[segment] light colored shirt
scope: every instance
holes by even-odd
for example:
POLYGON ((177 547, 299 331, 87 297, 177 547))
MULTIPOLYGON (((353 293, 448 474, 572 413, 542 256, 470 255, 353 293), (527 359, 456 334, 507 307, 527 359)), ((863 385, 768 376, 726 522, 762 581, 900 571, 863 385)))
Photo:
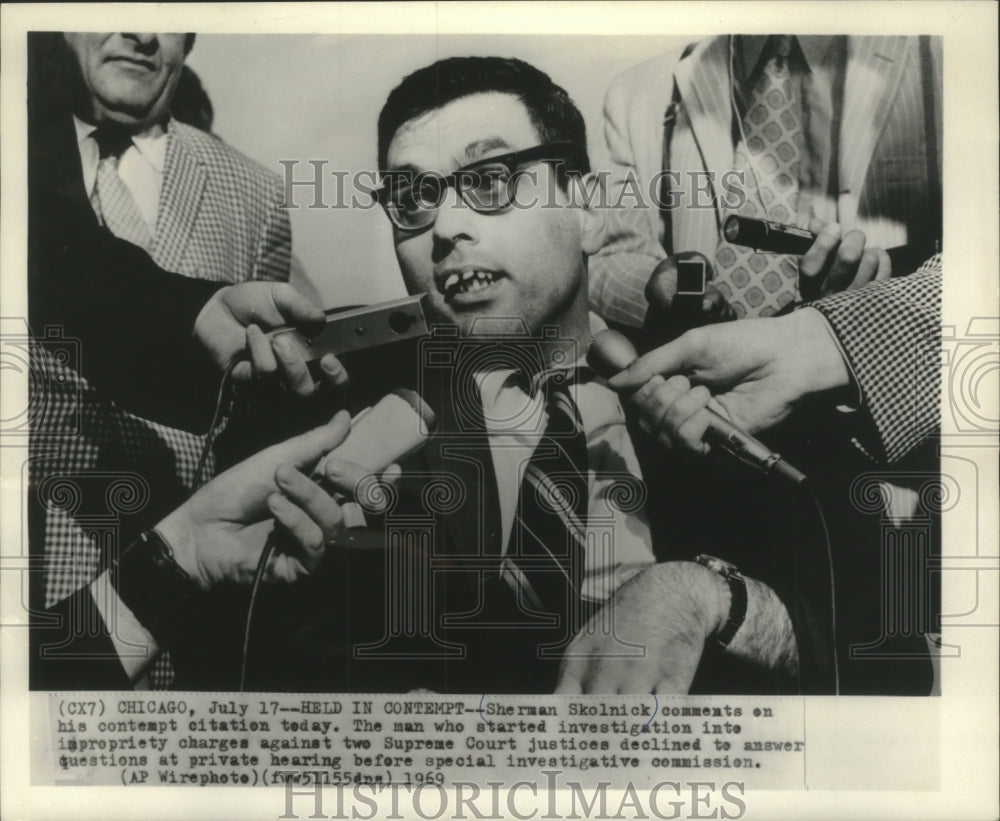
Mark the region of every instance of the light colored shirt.
MULTIPOLYGON (((130 192, 151 236, 155 235, 169 134, 160 126, 155 126, 147 131, 133 136, 130 145, 121 155, 118 166, 118 175, 130 192)), ((84 185, 88 198, 92 196, 96 183, 99 149, 94 133, 98 128, 74 116, 79 151, 83 172, 84 185)))
MULTIPOLYGON (((589 600, 604 601, 623 582, 642 567, 655 561, 645 505, 635 511, 624 513, 611 503, 617 484, 624 479, 632 483, 642 480, 642 474, 617 394, 599 380, 570 385, 569 392, 579 408, 587 443, 588 463, 588 529, 605 531, 610 538, 588 538, 582 595, 589 600)), ((484 419, 497 481, 501 522, 501 550, 506 552, 513 528, 521 484, 527 464, 544 433, 548 419, 544 399, 539 393, 531 397, 523 390, 514 370, 492 370, 474 375, 483 400, 484 419)), ((596 315, 590 315, 594 334, 606 326, 596 315)))

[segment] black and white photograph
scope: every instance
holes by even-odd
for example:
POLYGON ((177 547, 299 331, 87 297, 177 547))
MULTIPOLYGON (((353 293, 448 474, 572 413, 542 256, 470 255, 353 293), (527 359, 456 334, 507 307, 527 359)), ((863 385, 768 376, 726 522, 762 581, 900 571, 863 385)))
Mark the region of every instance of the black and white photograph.
POLYGON ((964 18, 941 4, 601 4, 383 4, 275 6, 4 8, 3 359, 4 766, 22 750, 8 817, 553 818, 996 817, 998 392, 996 7, 972 2, 964 18), (181 800, 144 810, 65 801, 76 789, 174 787, 181 800), (170 29, 100 33, 97 24, 170 29))

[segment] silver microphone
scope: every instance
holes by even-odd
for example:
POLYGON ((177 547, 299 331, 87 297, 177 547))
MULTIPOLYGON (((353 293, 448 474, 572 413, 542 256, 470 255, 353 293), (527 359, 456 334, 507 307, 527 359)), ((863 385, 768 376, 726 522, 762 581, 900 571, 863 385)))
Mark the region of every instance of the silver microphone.
MULTIPOLYGON (((795 484, 803 484, 806 480, 806 476, 757 439, 743 431, 712 408, 707 407, 710 419, 708 432, 712 441, 737 458, 765 473, 779 475, 795 484)), ((616 331, 608 329, 597 334, 587 352, 587 362, 599 376, 609 378, 628 367, 638 357, 632 342, 616 331)))

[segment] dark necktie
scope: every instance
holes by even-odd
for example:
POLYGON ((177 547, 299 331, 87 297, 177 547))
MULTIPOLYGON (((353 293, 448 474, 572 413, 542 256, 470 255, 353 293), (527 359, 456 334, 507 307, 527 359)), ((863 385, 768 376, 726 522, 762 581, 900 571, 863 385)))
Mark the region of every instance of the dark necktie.
POLYGON ((578 409, 567 388, 579 378, 578 370, 548 371, 533 381, 544 394, 548 416, 546 428, 525 469, 506 558, 508 570, 515 574, 521 605, 527 609, 568 617, 574 630, 578 627, 581 591, 586 556, 588 492, 586 439, 578 409))
POLYGON ((99 219, 114 235, 146 250, 152 246, 152 235, 131 193, 119 176, 118 169, 121 156, 131 144, 130 136, 117 130, 98 129, 94 134, 99 150, 99 159, 91 202, 99 219))

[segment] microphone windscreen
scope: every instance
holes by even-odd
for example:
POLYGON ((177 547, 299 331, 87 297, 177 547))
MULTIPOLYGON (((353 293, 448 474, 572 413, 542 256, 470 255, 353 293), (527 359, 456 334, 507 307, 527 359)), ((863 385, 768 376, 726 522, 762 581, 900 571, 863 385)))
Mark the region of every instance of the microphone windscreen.
POLYGON ((596 334, 587 352, 587 363, 600 377, 609 378, 628 367, 637 358, 637 351, 630 341, 622 334, 609 328, 596 334))
MULTIPOLYGON (((357 464, 372 472, 379 472, 420 447, 433 429, 436 416, 419 395, 407 389, 398 389, 383 397, 374 405, 353 420, 351 429, 344 441, 328 453, 323 462, 329 459, 340 459, 357 464)), ((322 464, 316 471, 322 472, 322 464)))
POLYGON ((669 310, 677 289, 677 267, 675 261, 668 258, 659 264, 654 270, 645 288, 644 295, 653 312, 664 310, 669 310))

